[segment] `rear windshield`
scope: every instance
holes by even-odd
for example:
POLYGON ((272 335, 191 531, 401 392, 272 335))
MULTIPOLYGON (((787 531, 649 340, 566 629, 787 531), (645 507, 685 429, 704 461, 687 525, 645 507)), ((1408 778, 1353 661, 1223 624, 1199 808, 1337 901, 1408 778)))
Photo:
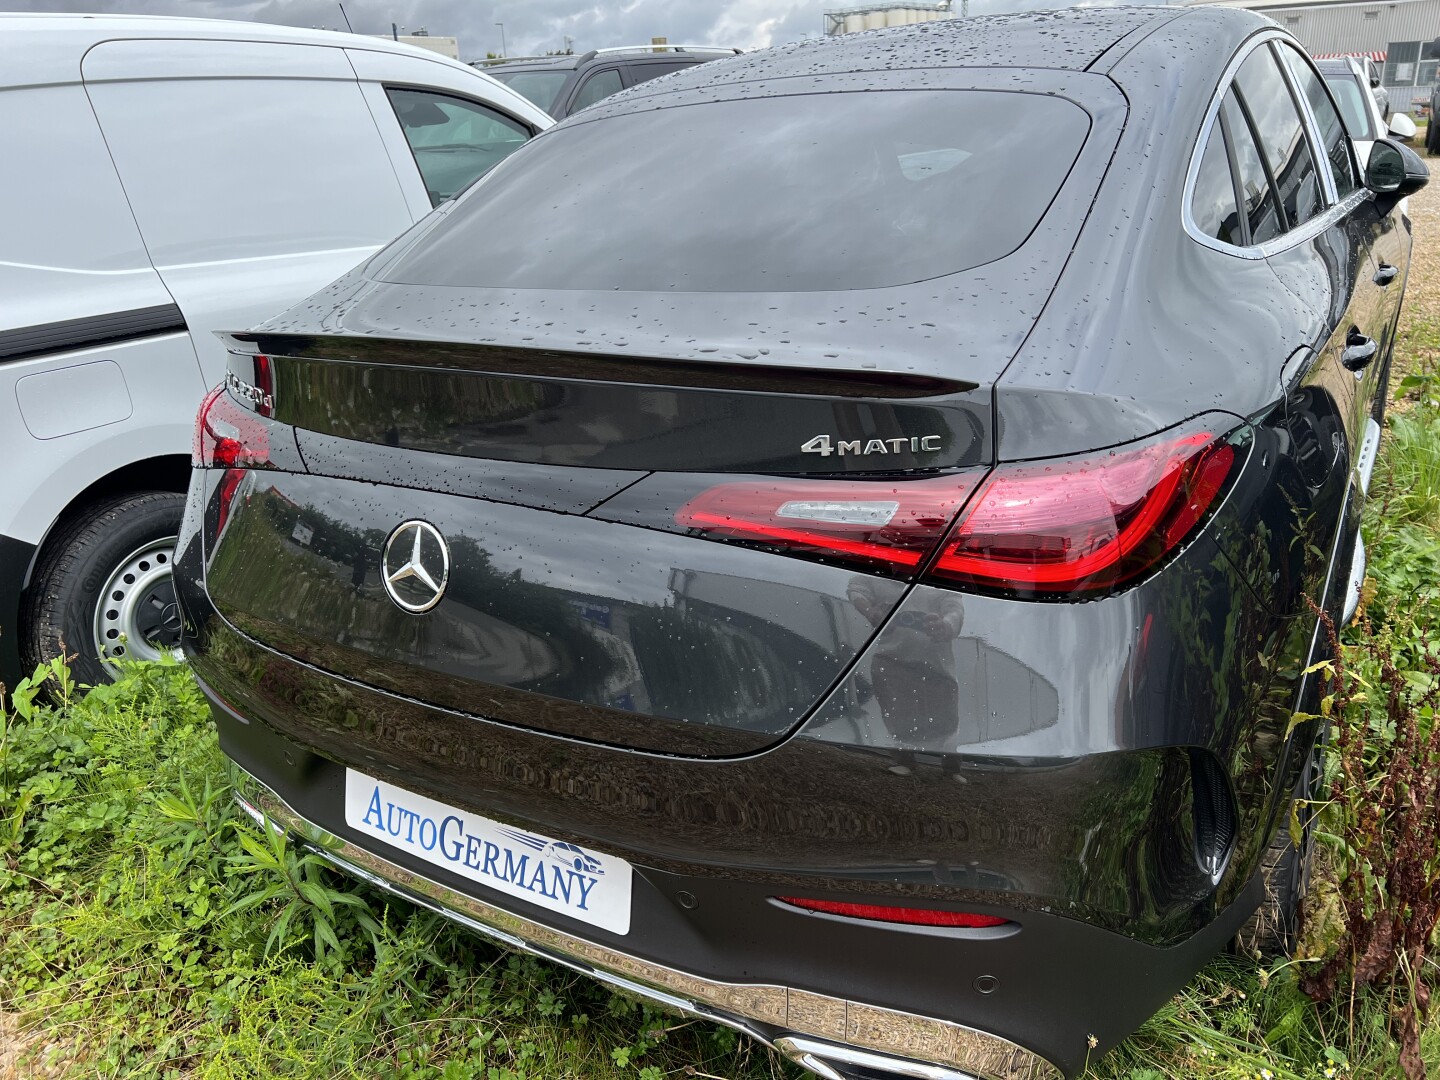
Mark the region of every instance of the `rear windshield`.
POLYGON ((387 280, 424 285, 547 289, 726 292, 852 290, 903 284, 969 269, 1005 256, 1025 241, 1053 199, 1089 133, 1089 114, 1065 99, 1014 92, 926 90, 797 95, 672 107, 564 126, 529 143, 463 197, 446 220, 388 269, 387 280))
POLYGON ((546 112, 550 112, 557 96, 570 77, 570 71, 521 71, 507 72, 491 70, 487 73, 499 80, 546 112))
POLYGON ((1362 94, 1368 94, 1351 74, 1340 75, 1324 75, 1325 80, 1338 105, 1346 126, 1353 140, 1364 140, 1377 138, 1371 128, 1371 116, 1362 94))

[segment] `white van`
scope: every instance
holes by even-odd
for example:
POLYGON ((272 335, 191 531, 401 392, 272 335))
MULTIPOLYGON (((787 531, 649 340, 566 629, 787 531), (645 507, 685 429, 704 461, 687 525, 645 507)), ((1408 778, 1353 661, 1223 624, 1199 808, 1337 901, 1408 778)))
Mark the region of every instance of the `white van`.
POLYGON ((4 133, 5 165, 0 171, 0 683, 8 685, 64 648, 85 683, 106 678, 105 656, 152 657, 175 644, 179 630, 168 568, 189 477, 193 418, 200 399, 223 376, 224 352, 212 332, 254 325, 331 282, 552 122, 531 102, 471 67, 391 41, 268 25, 154 17, 0 15, 0 132, 4 133))

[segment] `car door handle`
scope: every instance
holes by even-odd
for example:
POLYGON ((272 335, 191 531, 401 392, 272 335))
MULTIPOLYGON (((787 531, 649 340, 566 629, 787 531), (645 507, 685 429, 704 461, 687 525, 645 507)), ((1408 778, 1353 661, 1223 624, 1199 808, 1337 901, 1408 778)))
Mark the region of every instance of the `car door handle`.
POLYGON ((1364 336, 1357 331, 1351 331, 1341 357, 1343 366, 1354 373, 1366 367, 1373 359, 1379 347, 1375 339, 1364 336))
POLYGON ((1374 282, 1378 285, 1386 287, 1395 280, 1399 273, 1399 268, 1389 264, 1381 263, 1378 270, 1373 277, 1374 282))

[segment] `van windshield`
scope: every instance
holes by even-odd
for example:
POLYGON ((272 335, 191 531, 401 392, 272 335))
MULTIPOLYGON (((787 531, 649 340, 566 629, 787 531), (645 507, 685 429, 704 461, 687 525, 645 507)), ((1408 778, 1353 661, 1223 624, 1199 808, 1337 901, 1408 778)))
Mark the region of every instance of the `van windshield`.
POLYGON ((533 289, 714 292, 854 290, 904 284, 969 269, 1003 257, 1025 242, 1053 200, 1089 133, 1089 114, 1067 99, 1026 93, 965 90, 833 92, 712 102, 626 113, 562 126, 528 143, 466 194, 447 218, 388 269, 386 280, 409 284, 533 289))

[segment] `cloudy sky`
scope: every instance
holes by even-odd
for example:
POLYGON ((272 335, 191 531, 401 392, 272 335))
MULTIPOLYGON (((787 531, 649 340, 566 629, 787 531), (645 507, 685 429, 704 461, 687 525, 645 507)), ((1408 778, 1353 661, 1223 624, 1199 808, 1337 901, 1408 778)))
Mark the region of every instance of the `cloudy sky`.
MULTIPOLYGON (((712 44, 753 48, 796 40, 821 32, 823 11, 851 5, 844 0, 569 0, 344 0, 344 9, 357 33, 388 33, 393 22, 410 31, 425 26, 432 34, 458 36, 462 59, 469 60, 500 50, 500 31, 494 23, 502 22, 510 56, 561 49, 568 34, 576 50, 648 42, 652 36, 666 36, 673 43, 712 44)), ((71 11, 186 15, 261 21, 336 29, 345 29, 336 0, 5 0, 6 9, 25 11, 71 11)), ((971 0, 972 14, 1066 5, 1074 0, 971 0)))

